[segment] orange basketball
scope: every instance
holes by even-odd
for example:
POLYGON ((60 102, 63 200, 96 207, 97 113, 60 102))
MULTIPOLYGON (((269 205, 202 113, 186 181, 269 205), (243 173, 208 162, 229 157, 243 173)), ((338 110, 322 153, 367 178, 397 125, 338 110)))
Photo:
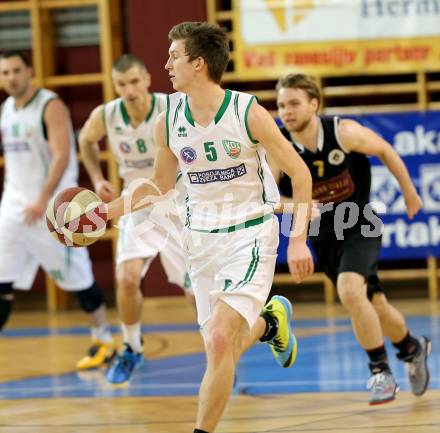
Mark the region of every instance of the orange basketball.
POLYGON ((107 212, 106 206, 96 193, 87 189, 79 187, 73 187, 60 192, 51 200, 46 211, 46 221, 48 228, 51 233, 57 240, 65 245, 75 247, 81 247, 90 245, 100 238, 106 232, 107 212))

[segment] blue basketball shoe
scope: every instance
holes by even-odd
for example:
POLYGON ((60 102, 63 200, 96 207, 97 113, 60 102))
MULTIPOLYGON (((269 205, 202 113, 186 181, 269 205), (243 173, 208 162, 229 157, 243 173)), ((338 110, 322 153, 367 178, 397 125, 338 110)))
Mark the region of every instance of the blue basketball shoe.
POLYGON ((143 352, 135 353, 127 343, 123 343, 125 344, 125 348, 124 352, 120 355, 118 355, 113 364, 108 371, 106 375, 107 381, 113 384, 120 385, 124 384, 128 382, 135 368, 142 364, 143 360, 143 352))
POLYGON ((272 297, 270 301, 264 307, 263 312, 272 316, 276 320, 278 327, 275 337, 267 342, 269 345, 276 360, 279 365, 285 368, 291 367, 295 362, 297 354, 297 341, 290 327, 290 323, 292 318, 292 306, 289 300, 285 297, 276 295, 272 297))

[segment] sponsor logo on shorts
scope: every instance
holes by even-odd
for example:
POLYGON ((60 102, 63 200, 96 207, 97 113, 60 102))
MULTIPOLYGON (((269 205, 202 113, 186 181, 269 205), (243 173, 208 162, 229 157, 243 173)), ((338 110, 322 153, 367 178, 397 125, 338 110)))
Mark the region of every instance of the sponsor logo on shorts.
POLYGON ((192 164, 197 158, 197 155, 196 150, 190 147, 185 147, 180 151, 180 155, 184 162, 188 164, 192 164))
POLYGON ((244 163, 237 166, 224 169, 217 169, 200 172, 188 172, 188 176, 191 184, 205 184, 215 182, 223 182, 232 180, 240 177, 246 174, 247 172, 246 168, 244 163))
POLYGON ((338 149, 333 149, 333 150, 329 152, 328 158, 328 162, 332 165, 336 165, 335 166, 342 164, 342 163, 345 159, 345 155, 344 152, 338 149))
POLYGON ((230 140, 222 140, 222 143, 227 155, 233 159, 237 159, 239 156, 241 152, 241 144, 238 142, 230 140))
POLYGON ((119 147, 121 151, 121 152, 125 153, 129 153, 131 151, 131 147, 129 143, 125 142, 120 142, 119 147))

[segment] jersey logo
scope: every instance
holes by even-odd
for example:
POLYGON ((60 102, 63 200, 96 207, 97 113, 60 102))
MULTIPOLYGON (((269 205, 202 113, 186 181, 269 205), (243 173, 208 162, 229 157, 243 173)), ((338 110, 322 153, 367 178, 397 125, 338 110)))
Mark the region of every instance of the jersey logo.
POLYGON ((130 153, 131 149, 131 147, 129 143, 125 142, 120 142, 119 147, 121 151, 122 152, 128 154, 126 153, 130 153))
POLYGON ((230 181, 245 175, 247 172, 244 162, 238 166, 221 169, 215 169, 206 171, 198 172, 187 172, 191 184, 205 184, 215 182, 221 182, 230 181))
POLYGON ((185 147, 180 151, 180 155, 183 161, 188 164, 192 164, 197 158, 197 155, 196 150, 190 147, 185 147))
POLYGON ((123 132, 123 130, 121 126, 116 126, 115 129, 115 133, 119 135, 121 135, 123 132))
POLYGON ((230 140, 222 140, 222 143, 227 155, 233 159, 237 159, 239 156, 241 152, 241 144, 238 142, 230 140))
POLYGON ((345 155, 344 152, 338 149, 334 149, 328 153, 328 162, 332 165, 338 166, 338 165, 342 164, 345 159, 345 155))
POLYGON ((178 126, 178 137, 187 137, 187 132, 185 127, 184 126, 180 126, 179 128, 178 126))

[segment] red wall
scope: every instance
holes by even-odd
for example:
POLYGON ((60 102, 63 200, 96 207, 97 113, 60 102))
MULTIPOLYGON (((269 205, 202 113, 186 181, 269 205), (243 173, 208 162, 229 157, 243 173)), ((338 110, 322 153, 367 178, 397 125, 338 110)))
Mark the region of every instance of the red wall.
POLYGON ((206 0, 194 0, 188 1, 168 0, 156 1, 134 0, 127 0, 126 21, 127 46, 128 51, 144 60, 152 76, 152 90, 168 93, 173 91, 164 66, 167 60, 169 44, 168 39, 168 33, 172 26, 184 21, 201 21, 206 20, 206 0))

